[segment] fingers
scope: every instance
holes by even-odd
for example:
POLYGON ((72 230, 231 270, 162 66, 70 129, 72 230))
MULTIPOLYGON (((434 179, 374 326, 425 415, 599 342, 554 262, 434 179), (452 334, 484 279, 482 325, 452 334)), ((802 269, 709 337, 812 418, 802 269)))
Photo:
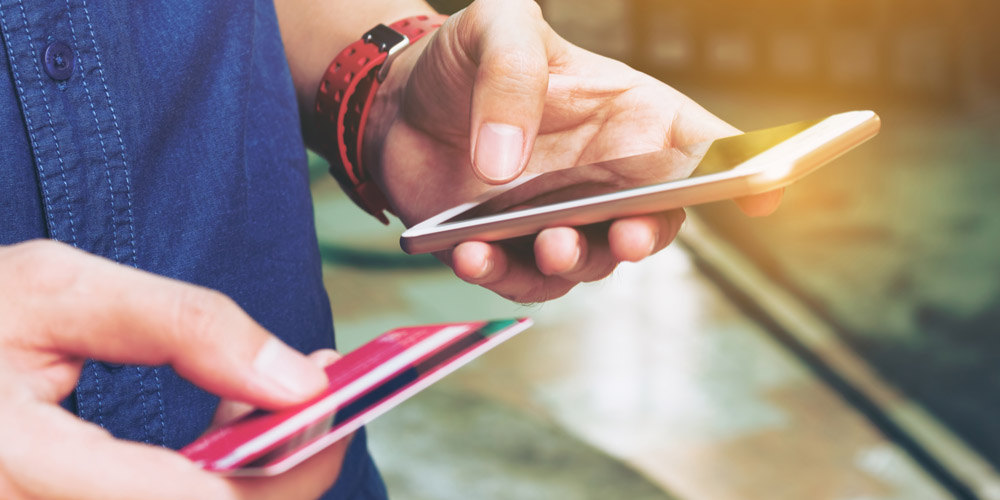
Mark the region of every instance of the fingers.
POLYGON ((0 431, 4 445, 0 450, 0 487, 7 485, 0 493, 5 498, 71 498, 83 500, 122 500, 140 498, 154 500, 192 499, 223 500, 279 499, 284 500, 318 498, 336 481, 351 437, 341 440, 284 474, 265 478, 230 479, 207 473, 179 454, 162 448, 114 439, 99 427, 79 420, 55 406, 35 403, 31 408, 21 407, 17 413, 0 414, 0 422, 6 426, 0 431), (13 422, 11 414, 20 417, 13 422))
MULTIPOLYGON (((230 400, 222 400, 219 404, 217 408, 210 427, 212 429, 250 413, 255 409, 252 405, 240 401, 230 400)), ((309 361, 320 368, 324 368, 341 357, 335 350, 329 349, 321 349, 311 353, 306 357, 309 361)))
POLYGON ((206 432, 212 431, 219 427, 251 413, 256 408, 252 405, 234 400, 222 400, 217 407, 210 425, 206 432))
POLYGON ((457 276, 465 281, 485 287, 510 300, 525 303, 541 302, 560 297, 569 291, 576 283, 556 276, 546 276, 540 273, 531 260, 518 258, 518 256, 531 256, 530 248, 504 248, 499 245, 477 242, 465 242, 456 247, 452 253, 452 265, 457 276))
MULTIPOLYGON (((235 488, 240 494, 241 498, 317 498, 332 486, 338 476, 346 450, 354 434, 352 434, 330 446, 288 472, 275 477, 238 479, 234 481, 235 488)), ((215 417, 215 423, 220 424, 248 413, 254 409, 248 405, 231 401, 225 401, 220 404, 215 417)), ((309 361, 319 367, 326 367, 341 357, 336 351, 329 349, 323 349, 312 352, 308 357, 309 361)))
POLYGON ((336 350, 330 349, 320 349, 308 354, 307 359, 319 368, 324 368, 336 361, 342 357, 336 350))
POLYGON ((567 228, 555 228, 542 231, 536 239, 534 250, 538 269, 544 274, 578 282, 590 282, 606 278, 621 261, 637 262, 663 249, 674 240, 685 218, 683 209, 658 214, 614 220, 610 225, 600 224, 577 229, 567 228))
MULTIPOLYGON (((688 100, 682 108, 677 112, 671 125, 671 134, 667 141, 673 145, 684 145, 741 134, 740 130, 720 119, 692 101, 688 100)), ((747 215, 752 217, 769 215, 775 211, 780 204, 784 188, 758 195, 739 198, 735 200, 740 209, 747 215)))
POLYGON ((612 255, 617 259, 623 261, 637 262, 663 249, 674 240, 685 219, 685 213, 682 209, 645 216, 627 218, 614 221, 609 230, 608 240, 612 255))
POLYGON ((536 263, 540 272, 549 276, 557 276, 573 282, 590 282, 605 278, 612 272, 619 262, 611 253, 607 238, 608 225, 603 224, 580 229, 564 228, 546 229, 539 234, 535 241, 534 250, 536 263))
POLYGON ((15 432, 6 432, 3 438, 4 446, 0 453, 0 475, 9 475, 17 493, 12 498, 70 498, 86 500, 105 500, 142 498, 151 500, 184 498, 191 499, 236 499, 227 481, 198 469, 192 462, 169 450, 142 444, 116 440, 97 426, 79 420, 54 405, 35 404, 30 408, 22 406, 15 415, 19 420, 3 424, 16 424, 15 432))
MULTIPOLYGON (((0 406, 0 496, 6 498, 159 499, 314 498, 331 485, 340 471, 346 440, 317 456, 302 470, 245 489, 241 483, 204 472, 182 456, 162 448, 116 440, 97 426, 78 420, 53 403, 62 397, 55 391, 42 398, 37 392, 13 391, 10 386, 21 389, 32 368, 72 365, 77 358, 92 357, 114 361, 152 364, 171 363, 183 375, 216 393, 265 406, 293 403, 320 390, 327 380, 323 371, 267 333, 231 301, 217 293, 136 271, 53 242, 34 242, 0 249, 0 317, 5 318, 5 327, 0 333, 0 392, 18 398, 15 406, 0 406)), ((61 390, 63 395, 72 389, 73 378, 65 377, 61 390)), ((315 355, 323 365, 331 359, 329 351, 315 355)))
MULTIPOLYGON (((14 333, 7 333, 10 349, 20 349, 30 353, 53 353, 64 356, 99 359, 118 363, 171 364, 181 375, 204 388, 226 398, 242 400, 261 407, 273 407, 296 403, 320 391, 327 384, 323 371, 307 361, 304 356, 285 345, 255 322, 231 300, 220 293, 128 268, 54 242, 33 242, 0 250, 0 298, 0 312, 14 316, 14 333)), ((73 380, 68 379, 56 392, 64 396, 72 389, 73 380)))
POLYGON ((784 191, 784 187, 776 190, 757 195, 734 199, 741 210, 747 215, 752 217, 756 217, 769 215, 775 211, 780 204, 784 191))
POLYGON ((459 25, 460 43, 478 66, 473 89, 470 128, 473 172, 484 182, 495 184, 507 182, 517 177, 527 164, 541 121, 549 73, 549 48, 555 40, 536 3, 528 0, 480 0, 464 11, 459 25))
POLYGON ((621 219, 608 224, 598 224, 581 228, 552 228, 541 231, 534 240, 531 250, 518 243, 491 244, 482 242, 467 242, 457 246, 451 255, 451 264, 458 276, 468 282, 486 287, 509 299, 521 302, 537 302, 554 299, 565 294, 578 283, 596 281, 607 277, 621 261, 638 261, 663 249, 674 240, 685 218, 682 209, 659 214, 621 219), (530 255, 533 251, 534 262, 522 262, 513 256, 530 255))
POLYGON ((299 499, 312 499, 321 497, 337 480, 348 448, 353 438, 353 434, 334 443, 322 451, 288 471, 277 476, 257 478, 242 478, 233 480, 232 484, 240 499, 272 499, 276 500, 299 499))

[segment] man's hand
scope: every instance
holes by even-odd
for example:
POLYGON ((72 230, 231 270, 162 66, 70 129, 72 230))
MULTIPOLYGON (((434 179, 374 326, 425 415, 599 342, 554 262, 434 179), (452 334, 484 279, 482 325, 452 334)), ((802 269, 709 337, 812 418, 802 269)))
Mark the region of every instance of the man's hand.
MULTIPOLYGON (((147 445, 116 440, 99 427, 79 420, 57 406, 74 388, 86 357, 121 363, 170 364, 185 378, 221 396, 268 409, 302 402, 325 387, 324 371, 262 329, 231 300, 218 293, 127 268, 56 243, 41 241, 0 248, 0 463, 0 498, 157 499, 191 499, 314 498, 330 487, 338 474, 347 443, 346 439, 282 476, 263 479, 229 479, 206 473, 175 452, 147 445)), ((328 352, 313 356, 329 362, 328 352)))
MULTIPOLYGON (((508 182, 525 172, 542 172, 652 151, 739 133, 736 129, 723 122, 674 89, 623 64, 580 49, 557 36, 542 18, 538 5, 530 0, 479 0, 450 18, 437 32, 404 51, 395 62, 376 99, 366 133, 365 165, 379 182, 398 215, 408 226, 474 197, 493 185, 508 182)), ((654 215, 622 219, 593 227, 546 229, 532 240, 501 244, 467 242, 439 256, 451 265, 460 278, 485 286, 514 301, 533 302, 560 297, 577 283, 605 278, 620 261, 639 261, 671 243, 685 217, 682 210, 654 215)), ((740 207, 751 216, 771 213, 780 199, 780 192, 739 200, 740 207)))

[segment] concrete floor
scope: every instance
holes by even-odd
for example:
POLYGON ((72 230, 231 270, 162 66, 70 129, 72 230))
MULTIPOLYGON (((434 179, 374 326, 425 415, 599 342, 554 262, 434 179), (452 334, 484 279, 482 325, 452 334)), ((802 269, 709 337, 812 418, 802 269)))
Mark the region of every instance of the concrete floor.
POLYGON ((321 180, 314 189, 321 242, 381 256, 381 265, 362 269, 340 261, 324 268, 342 351, 347 351, 386 330, 400 325, 521 316, 533 316, 537 325, 370 424, 372 449, 395 499, 526 498, 840 499, 936 499, 951 498, 906 455, 735 306, 693 267, 686 251, 677 245, 641 264, 625 266, 605 282, 581 286, 562 299, 532 307, 511 304, 486 291, 459 281, 445 268, 407 257, 394 249, 401 227, 384 228, 352 207, 329 180, 321 180))

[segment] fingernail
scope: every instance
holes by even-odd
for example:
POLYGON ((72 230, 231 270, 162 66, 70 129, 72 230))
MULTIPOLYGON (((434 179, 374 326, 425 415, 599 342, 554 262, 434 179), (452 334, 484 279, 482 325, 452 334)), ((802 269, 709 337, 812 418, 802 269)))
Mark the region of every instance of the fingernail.
POLYGON ((309 354, 307 358, 310 362, 319 367, 324 368, 342 357, 337 351, 330 349, 320 349, 309 354))
POLYGON ((582 249, 578 241, 573 257, 572 264, 566 272, 571 272, 576 271, 583 267, 582 256, 582 249))
POLYGON ((258 353, 253 363, 253 368, 265 383, 279 395, 291 399, 301 399, 315 394, 328 384, 324 371, 311 362, 303 355, 273 337, 265 343, 258 353))
POLYGON ((518 172, 521 166, 524 144, 524 133, 522 129, 511 125, 492 123, 484 123, 481 127, 477 139, 474 162, 481 175, 492 181, 506 181, 512 179, 518 172))
POLYGON ((476 280, 482 279, 489 275, 492 270, 493 266, 493 260, 489 258, 485 258, 482 265, 473 275, 469 277, 476 280))

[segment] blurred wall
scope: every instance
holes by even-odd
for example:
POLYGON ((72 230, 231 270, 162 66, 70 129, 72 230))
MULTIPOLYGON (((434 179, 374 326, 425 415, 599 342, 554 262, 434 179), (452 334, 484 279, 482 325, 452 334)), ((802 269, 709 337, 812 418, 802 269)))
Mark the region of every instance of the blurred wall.
POLYGON ((1000 54, 1000 35, 994 25, 1000 17, 1000 2, 990 0, 636 0, 613 2, 597 0, 542 0, 548 19, 563 36, 592 50, 621 59, 666 80, 745 89, 829 93, 863 94, 895 98, 946 101, 974 99, 982 93, 995 91, 1000 83, 1000 69, 996 63, 1000 54))

